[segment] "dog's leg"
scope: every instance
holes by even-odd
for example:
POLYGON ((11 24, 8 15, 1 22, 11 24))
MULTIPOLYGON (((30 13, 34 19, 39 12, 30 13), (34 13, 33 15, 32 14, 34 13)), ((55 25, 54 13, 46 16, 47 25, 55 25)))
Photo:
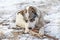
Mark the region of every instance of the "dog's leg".
POLYGON ((28 26, 29 26, 27 22, 25 25, 25 33, 28 33, 29 31, 28 26))
POLYGON ((44 35, 44 27, 41 27, 39 31, 40 34, 43 35, 44 35))

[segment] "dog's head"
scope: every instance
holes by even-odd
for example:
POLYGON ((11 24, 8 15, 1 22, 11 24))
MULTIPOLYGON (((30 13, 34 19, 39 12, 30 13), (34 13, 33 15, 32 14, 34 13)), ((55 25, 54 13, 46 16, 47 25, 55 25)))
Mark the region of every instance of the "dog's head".
POLYGON ((25 22, 29 24, 29 29, 30 29, 34 28, 36 23, 38 20, 38 15, 35 7, 31 6, 26 7, 24 10, 22 10, 19 12, 19 14, 20 12, 23 17, 25 21, 25 22))

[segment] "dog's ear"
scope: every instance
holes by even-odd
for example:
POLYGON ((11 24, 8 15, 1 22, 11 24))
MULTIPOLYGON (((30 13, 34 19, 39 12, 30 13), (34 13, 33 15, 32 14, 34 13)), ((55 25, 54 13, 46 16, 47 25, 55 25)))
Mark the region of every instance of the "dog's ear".
POLYGON ((25 9, 20 11, 19 10, 18 14, 22 14, 24 16, 25 13, 27 13, 27 10, 25 9))
POLYGON ((30 22, 31 22, 35 21, 35 19, 38 15, 37 16, 37 12, 35 8, 35 7, 30 6, 28 10, 29 14, 29 16, 30 22))
POLYGON ((27 11, 28 10, 24 9, 24 13, 27 13, 27 11))
POLYGON ((28 10, 28 11, 32 13, 36 13, 36 11, 35 7, 30 6, 28 10))
POLYGON ((38 16, 37 13, 34 13, 33 19, 34 18, 38 16))
POLYGON ((24 17, 24 10, 22 10, 17 13, 18 14, 22 14, 24 17))
POLYGON ((28 10, 28 11, 31 17, 31 14, 34 19, 37 15, 37 12, 35 7, 30 6, 28 10))

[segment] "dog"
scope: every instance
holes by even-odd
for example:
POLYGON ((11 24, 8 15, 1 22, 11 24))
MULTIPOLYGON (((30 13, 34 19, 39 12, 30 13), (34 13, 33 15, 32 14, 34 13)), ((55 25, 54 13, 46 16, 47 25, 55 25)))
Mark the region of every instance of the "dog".
MULTIPOLYGON (((40 10, 33 6, 28 6, 23 10, 19 11, 16 16, 16 25, 20 26, 21 27, 25 28, 25 32, 28 32, 29 30, 30 28, 31 30, 36 28, 37 29, 42 29, 40 28, 44 27, 44 22, 43 15, 40 11, 40 10)), ((41 34, 42 34, 42 33, 41 32, 41 34)))

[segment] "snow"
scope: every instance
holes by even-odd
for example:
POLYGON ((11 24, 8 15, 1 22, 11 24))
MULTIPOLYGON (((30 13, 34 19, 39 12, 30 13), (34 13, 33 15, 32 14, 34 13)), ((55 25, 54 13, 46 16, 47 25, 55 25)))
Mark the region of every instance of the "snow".
POLYGON ((45 26, 46 28, 44 29, 48 32, 49 31, 48 35, 49 34, 55 36, 58 38, 60 38, 60 29, 59 25, 60 27, 59 21, 60 23, 60 14, 59 9, 60 5, 56 5, 58 6, 53 6, 49 12, 48 13, 48 17, 46 14, 45 19, 47 19, 51 22, 45 26), (50 13, 51 13, 51 14, 50 15, 50 13))

